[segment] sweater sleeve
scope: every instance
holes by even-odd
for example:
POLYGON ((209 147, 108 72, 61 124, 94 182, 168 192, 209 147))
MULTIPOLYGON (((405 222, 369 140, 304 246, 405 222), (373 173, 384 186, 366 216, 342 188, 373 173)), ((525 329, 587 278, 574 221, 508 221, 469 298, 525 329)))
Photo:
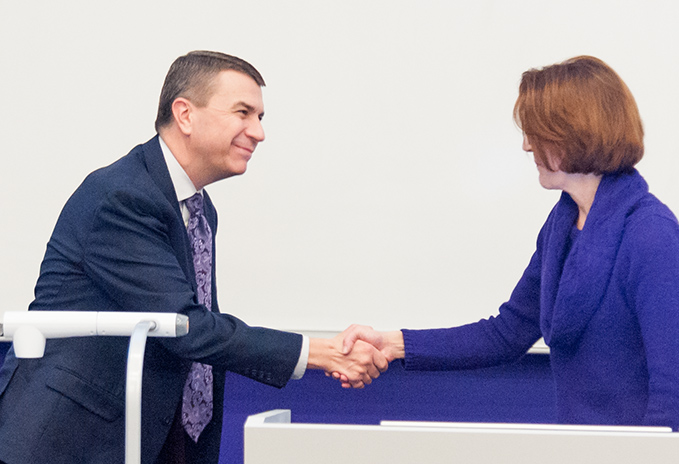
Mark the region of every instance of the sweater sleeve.
POLYGON ((679 225, 669 211, 663 215, 648 215, 635 221, 628 229, 630 236, 625 239, 630 245, 630 271, 628 280, 629 298, 639 322, 645 352, 649 378, 648 403, 644 424, 653 425, 664 425, 679 429, 679 225))
POLYGON ((420 330, 403 330, 405 349, 405 368, 412 370, 444 370, 467 369, 492 366, 515 360, 524 354, 541 337, 539 321, 540 281, 540 248, 538 247, 522 277, 513 291, 509 301, 501 305, 498 315, 469 324, 453 328, 420 330))

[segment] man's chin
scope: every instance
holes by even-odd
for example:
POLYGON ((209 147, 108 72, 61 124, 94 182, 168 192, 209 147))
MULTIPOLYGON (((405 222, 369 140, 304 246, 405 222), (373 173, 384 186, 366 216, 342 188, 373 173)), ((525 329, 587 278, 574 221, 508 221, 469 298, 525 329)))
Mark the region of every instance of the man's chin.
POLYGON ((247 164, 245 164, 241 167, 231 169, 227 172, 225 174, 221 179, 225 179, 236 176, 239 176, 245 173, 247 169, 247 164))

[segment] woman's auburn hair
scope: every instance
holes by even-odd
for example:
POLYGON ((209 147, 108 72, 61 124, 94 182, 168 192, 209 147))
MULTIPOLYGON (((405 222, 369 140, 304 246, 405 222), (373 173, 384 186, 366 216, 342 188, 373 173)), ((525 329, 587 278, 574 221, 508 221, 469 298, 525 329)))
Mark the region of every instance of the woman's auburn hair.
POLYGON ((514 120, 527 137, 537 158, 549 169, 570 173, 599 174, 631 171, 643 156, 643 126, 635 100, 627 86, 612 68, 599 59, 589 56, 579 56, 563 62, 539 69, 532 69, 523 73, 518 96, 514 109, 514 120))

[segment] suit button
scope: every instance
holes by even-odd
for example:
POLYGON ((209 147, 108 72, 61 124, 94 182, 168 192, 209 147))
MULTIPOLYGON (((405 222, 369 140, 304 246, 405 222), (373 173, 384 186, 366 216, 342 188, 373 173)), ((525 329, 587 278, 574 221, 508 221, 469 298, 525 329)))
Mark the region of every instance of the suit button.
POLYGON ((173 420, 173 417, 169 416, 167 417, 165 417, 162 422, 163 422, 164 425, 171 425, 173 420))

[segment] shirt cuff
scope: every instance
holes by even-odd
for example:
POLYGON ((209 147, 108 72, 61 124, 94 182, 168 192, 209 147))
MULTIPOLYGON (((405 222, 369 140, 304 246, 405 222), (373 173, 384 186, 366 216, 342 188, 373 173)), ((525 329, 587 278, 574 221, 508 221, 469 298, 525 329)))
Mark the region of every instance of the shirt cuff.
POLYGON ((305 373, 308 361, 309 355, 309 338, 305 335, 303 335, 303 342, 298 362, 295 368, 291 377, 292 380, 297 380, 302 378, 305 373))

